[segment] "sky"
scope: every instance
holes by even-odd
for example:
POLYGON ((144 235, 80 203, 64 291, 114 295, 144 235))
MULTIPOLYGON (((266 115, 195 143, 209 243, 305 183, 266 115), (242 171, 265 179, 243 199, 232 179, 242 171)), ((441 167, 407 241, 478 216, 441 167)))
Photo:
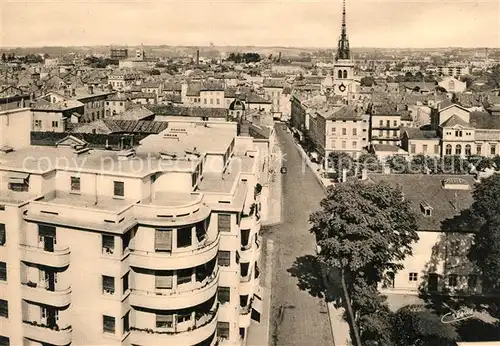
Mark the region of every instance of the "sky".
MULTIPOLYGON (((123 44, 208 46, 211 42, 217 46, 243 46, 247 45, 264 46, 321 47, 335 48, 340 30, 342 4, 341 0, 175 0, 87 0, 83 1, 67 0, 0 0, 0 47, 77 46, 123 44)), ((460 47, 500 47, 500 0, 480 0, 474 1, 450 0, 347 0, 347 16, 348 34, 351 47, 410 48, 460 47)))

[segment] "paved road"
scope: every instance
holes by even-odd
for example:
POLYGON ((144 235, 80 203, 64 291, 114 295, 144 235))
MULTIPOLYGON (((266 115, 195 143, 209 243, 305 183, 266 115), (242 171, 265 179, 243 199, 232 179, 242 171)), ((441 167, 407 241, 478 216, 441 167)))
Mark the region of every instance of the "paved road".
POLYGON ((315 273, 315 266, 312 260, 315 253, 315 238, 309 231, 308 217, 310 213, 318 209, 320 201, 324 193, 310 169, 302 163, 302 159, 294 144, 292 137, 277 125, 277 133, 283 154, 286 154, 284 163, 288 171, 283 177, 283 224, 262 230, 264 237, 274 241, 274 259, 272 285, 272 316, 270 330, 271 335, 270 340, 273 346, 283 345, 312 346, 333 345, 326 305, 317 292, 320 281, 315 273))

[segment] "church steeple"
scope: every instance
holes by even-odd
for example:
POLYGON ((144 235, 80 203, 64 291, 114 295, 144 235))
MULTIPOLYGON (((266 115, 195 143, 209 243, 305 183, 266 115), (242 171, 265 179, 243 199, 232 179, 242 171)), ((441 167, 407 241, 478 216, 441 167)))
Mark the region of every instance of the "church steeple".
POLYGON ((340 38, 338 42, 338 46, 336 56, 336 60, 337 60, 341 59, 346 60, 350 59, 350 54, 348 36, 347 38, 346 16, 346 5, 345 0, 343 0, 342 24, 341 29, 341 33, 340 38))

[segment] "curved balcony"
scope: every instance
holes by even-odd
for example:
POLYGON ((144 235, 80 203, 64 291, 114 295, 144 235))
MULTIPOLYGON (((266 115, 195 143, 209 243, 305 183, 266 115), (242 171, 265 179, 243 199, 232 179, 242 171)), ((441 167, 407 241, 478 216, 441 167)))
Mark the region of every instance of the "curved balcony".
POLYGON ((240 261, 243 262, 253 262, 259 259, 260 257, 260 253, 261 249, 260 246, 261 242, 261 238, 260 237, 256 235, 254 239, 245 246, 242 246, 240 252, 240 261))
POLYGON ((70 251, 69 247, 61 250, 56 249, 53 251, 46 251, 41 247, 26 245, 20 245, 21 255, 21 260, 32 263, 58 268, 62 268, 68 266, 70 262, 70 251))
POLYGON ((46 289, 42 287, 37 287, 30 284, 22 284, 21 293, 22 291, 22 298, 26 300, 56 307, 64 307, 70 304, 71 300, 71 287, 64 290, 57 290, 51 291, 46 289))
POLYGON ((71 326, 61 329, 53 329, 41 324, 36 324, 36 322, 28 321, 23 321, 23 336, 30 339, 38 341, 42 343, 50 344, 54 345, 61 346, 69 345, 72 340, 72 330, 71 326))
POLYGON ((243 307, 240 307, 239 323, 239 327, 242 328, 246 328, 250 326, 251 322, 252 302, 250 302, 247 306, 243 307))
POLYGON ((240 278, 240 282, 239 293, 241 295, 247 295, 251 296, 256 292, 257 286, 259 281, 255 278, 254 270, 250 270, 247 276, 240 278))
POLYGON ((144 345, 156 345, 160 344, 169 345, 195 345, 211 337, 216 331, 218 316, 218 305, 213 312, 206 314, 195 320, 194 324, 179 326, 174 331, 161 331, 157 329, 143 329, 131 327, 131 331, 130 340, 131 344, 144 345))
POLYGON ((147 251, 131 249, 130 260, 130 266, 155 270, 172 270, 190 268, 198 266, 207 263, 217 256, 219 245, 220 235, 218 235, 214 240, 207 239, 202 245, 195 249, 186 251, 162 252, 147 251))
POLYGON ((170 310, 181 309, 201 304, 206 302, 215 296, 217 292, 219 277, 219 269, 217 271, 200 283, 192 285, 185 285, 188 287, 175 290, 162 290, 150 291, 131 289, 130 300, 130 305, 138 306, 151 309, 160 310, 170 310))

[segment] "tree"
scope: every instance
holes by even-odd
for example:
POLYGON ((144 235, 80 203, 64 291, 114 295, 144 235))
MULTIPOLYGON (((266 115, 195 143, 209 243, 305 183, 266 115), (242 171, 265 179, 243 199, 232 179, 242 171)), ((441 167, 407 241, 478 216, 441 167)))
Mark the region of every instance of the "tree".
POLYGON ((408 173, 409 169, 408 165, 409 163, 406 159, 406 158, 400 155, 394 155, 387 158, 386 162, 391 170, 392 173, 403 174, 408 173))
POLYGON ((348 154, 344 152, 338 151, 334 151, 329 153, 327 160, 328 160, 328 167, 333 168, 338 174, 342 174, 343 170, 346 169, 348 176, 353 176, 355 171, 355 166, 353 158, 348 154))
POLYGON ((371 87, 371 86, 375 85, 375 81, 373 77, 367 76, 368 77, 363 77, 360 81, 360 85, 363 86, 371 87))
POLYGON ((500 64, 496 64, 487 75, 488 80, 488 84, 494 88, 500 88, 500 64))
POLYGON ((453 326, 442 323, 439 317, 435 314, 421 306, 417 305, 409 305, 398 310, 394 315, 392 319, 393 331, 393 339, 396 346, 457 346, 458 334, 453 326))
POLYGON ((378 158, 375 154, 368 153, 364 153, 358 158, 358 162, 362 169, 366 169, 371 172, 381 172, 382 170, 382 164, 378 158))
POLYGON ((490 177, 483 180, 476 188, 473 193, 473 197, 474 201, 468 210, 461 214, 466 222, 461 225, 465 229, 475 231, 474 236, 474 240, 470 250, 469 257, 480 269, 483 275, 483 281, 487 287, 495 289, 500 289, 500 174, 495 174, 490 177))
POLYGON ((4 64, 7 60, 7 58, 4 52, 3 51, 1 58, 2 62, 4 62, 4 64))
POLYGON ((377 287, 387 272, 395 272, 402 268, 403 259, 412 253, 411 245, 418 240, 416 218, 408 200, 404 200, 401 191, 386 182, 377 184, 356 181, 330 186, 327 190, 327 195, 320 203, 321 209, 310 216, 311 232, 315 234, 320 250, 318 261, 328 270, 338 270, 341 274, 341 281, 344 287, 345 301, 352 323, 359 325, 363 341, 374 340, 383 344, 388 335, 383 330, 387 323, 388 311, 382 298, 378 298, 377 287), (352 306, 347 292, 353 292, 352 306))
POLYGON ((423 81, 424 77, 423 73, 419 71, 418 70, 415 74, 415 79, 418 81, 423 81))

